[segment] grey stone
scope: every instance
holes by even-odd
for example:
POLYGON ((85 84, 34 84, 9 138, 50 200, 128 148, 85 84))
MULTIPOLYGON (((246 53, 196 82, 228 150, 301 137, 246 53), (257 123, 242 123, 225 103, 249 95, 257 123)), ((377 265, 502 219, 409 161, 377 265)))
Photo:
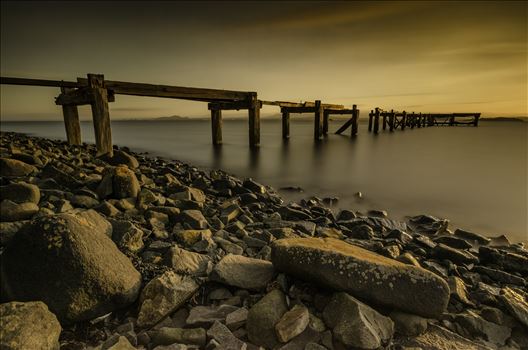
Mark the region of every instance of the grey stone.
POLYGON ((0 196, 1 200, 7 199, 17 203, 31 202, 35 204, 38 204, 40 200, 40 191, 38 187, 34 185, 23 182, 19 182, 0 187, 0 196))
POLYGON ((454 276, 449 276, 448 280, 448 284, 450 289, 450 293, 451 297, 454 297, 459 301, 465 304, 471 306, 475 304, 468 299, 466 286, 463 280, 458 277, 454 276))
POLYGON ((227 327, 218 321, 215 321, 213 325, 207 332, 207 336, 213 339, 218 342, 219 346, 216 347, 216 349, 231 350, 243 350, 247 349, 247 344, 240 340, 235 337, 227 327))
POLYGON ((284 294, 279 290, 275 289, 270 292, 252 307, 249 311, 246 324, 246 329, 248 333, 248 337, 249 341, 256 345, 262 346, 270 349, 277 345, 278 341, 275 330, 275 324, 280 320, 282 316, 287 310, 286 300, 284 294))
POLYGON ((479 262, 478 258, 472 254, 466 251, 450 247, 441 243, 436 245, 433 249, 433 254, 439 259, 446 259, 451 261, 456 264, 474 264, 479 262))
POLYGON ((59 350, 59 336, 61 332, 61 327, 55 315, 49 311, 47 305, 40 301, 26 302, 15 302, 4 303, 0 305, 0 349, 28 349, 59 350))
POLYGON ((250 258, 239 255, 228 254, 215 266, 210 276, 210 280, 241 288, 253 290, 257 290, 265 288, 275 275, 275 271, 271 262, 250 258))
POLYGON ((272 244, 272 262, 276 269, 293 275, 299 278, 320 284, 338 290, 346 291, 358 298, 426 317, 437 317, 446 309, 449 295, 449 288, 446 282, 438 276, 424 269, 401 263, 347 243, 333 239, 301 238, 276 240, 272 244))
POLYGON ((39 206, 32 202, 16 203, 10 200, 3 200, 0 203, 0 222, 10 222, 31 219, 39 210, 39 206))
POLYGON ((468 310, 455 316, 455 321, 463 327, 468 332, 471 337, 469 338, 482 337, 489 342, 503 346, 511 334, 511 329, 507 327, 498 325, 494 323, 487 321, 471 310, 468 310))
POLYGON ((106 198, 108 197, 120 199, 127 198, 136 198, 140 190, 140 185, 134 172, 125 166, 118 166, 108 171, 97 188, 97 193, 100 198, 106 198))
POLYGON ((129 221, 119 220, 111 220, 112 228, 112 240, 121 248, 134 252, 140 251, 144 247, 143 238, 144 232, 139 228, 129 221))
POLYGON ((74 207, 91 209, 96 207, 100 204, 98 200, 86 195, 75 195, 71 197, 70 202, 74 207))
POLYGON ((200 277, 207 276, 212 269, 212 261, 209 256, 202 254, 191 252, 175 246, 170 248, 164 256, 165 264, 173 269, 176 273, 190 275, 200 277))
POLYGON ((225 319, 226 326, 232 331, 233 331, 243 326, 246 322, 248 314, 248 310, 245 308, 240 308, 228 314, 225 319))
POLYGON ((198 346, 202 348, 205 347, 206 341, 206 333, 205 329, 201 328, 186 328, 188 329, 177 328, 163 327, 154 333, 152 337, 152 346, 166 345, 170 345, 175 343, 179 343, 198 346))
POLYGON ((499 298, 502 303, 511 315, 527 328, 528 328, 528 303, 524 297, 519 293, 510 288, 505 288, 501 290, 499 298))
POLYGON ((405 313, 398 311, 394 311, 389 314, 389 316, 394 323, 396 333, 406 336, 415 336, 419 335, 423 333, 427 330, 428 324, 427 319, 423 318, 419 316, 405 313))
POLYGON ((280 342, 285 343, 289 341, 300 334, 305 330, 309 323, 310 319, 309 311, 305 306, 299 305, 295 305, 292 309, 286 312, 275 326, 277 337, 280 342))
POLYGON ((194 307, 190 310, 189 315, 185 323, 190 326, 199 326, 208 327, 216 321, 220 321, 225 322, 226 316, 231 313, 237 310, 238 308, 234 306, 229 305, 211 306, 203 306, 199 305, 194 307))
POLYGON ((199 230, 203 229, 207 229, 209 225, 206 219, 203 215, 201 211, 197 210, 185 210, 181 212, 178 218, 180 222, 189 225, 190 228, 199 230))

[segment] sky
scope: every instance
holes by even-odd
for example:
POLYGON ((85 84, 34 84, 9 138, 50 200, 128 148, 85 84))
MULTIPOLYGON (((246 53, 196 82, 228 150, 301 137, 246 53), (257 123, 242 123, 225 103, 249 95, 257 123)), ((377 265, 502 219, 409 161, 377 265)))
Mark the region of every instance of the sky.
MULTIPOLYGON (((527 35, 528 1, 487 1, 331 2, 302 1, 286 2, 222 2, 163 2, 89 1, 39 2, 1 1, 0 74, 6 76, 75 81, 89 73, 101 73, 111 80, 225 89, 257 92, 261 100, 311 101, 319 99, 326 103, 357 104, 365 117, 367 111, 376 107, 419 112, 481 112, 485 116, 528 116, 527 35)), ((60 93, 56 88, 8 86, 1 85, 1 120, 60 120, 62 111, 52 99, 60 93)), ((110 107, 111 119, 150 118, 177 115, 193 117, 208 116, 206 103, 166 99, 118 95, 110 107)), ((263 116, 280 113, 277 107, 263 108, 263 116)), ((89 106, 79 108, 82 119, 90 118, 89 106)))

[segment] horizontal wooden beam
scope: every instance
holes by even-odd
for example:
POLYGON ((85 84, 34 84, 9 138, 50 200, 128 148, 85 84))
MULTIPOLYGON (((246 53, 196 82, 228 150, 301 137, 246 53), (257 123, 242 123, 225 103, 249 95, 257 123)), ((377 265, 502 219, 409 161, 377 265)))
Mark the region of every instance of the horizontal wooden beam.
POLYGON ((316 112, 317 108, 314 106, 310 106, 312 107, 281 107, 281 113, 310 113, 316 112))
POLYGON ((0 84, 15 85, 36 86, 51 87, 55 87, 78 88, 84 86, 77 82, 64 81, 60 80, 54 80, 32 79, 22 78, 4 77, 0 77, 0 84))
MULTIPOLYGON (((223 102, 212 102, 208 104, 208 109, 211 110, 236 110, 247 109, 252 108, 250 101, 246 100, 245 101, 223 102)), ((257 107, 261 109, 262 105, 259 100, 257 103, 257 107)))
MULTIPOLYGON (((300 102, 276 101, 269 101, 261 100, 262 105, 270 105, 282 107, 315 107, 315 103, 313 102, 300 102)), ((322 106, 326 109, 327 108, 338 109, 343 109, 345 105, 331 104, 322 104, 322 106)))
MULTIPOLYGON (((75 105, 77 106, 82 105, 87 105, 91 104, 94 100, 94 94, 91 88, 87 87, 82 88, 69 90, 62 93, 57 97, 55 99, 55 105, 75 105)), ((107 102, 115 102, 115 95, 112 93, 107 93, 107 102)))
POLYGON ((353 112, 353 110, 351 109, 337 109, 325 108, 324 111, 330 115, 335 114, 341 115, 348 114, 352 114, 353 112))

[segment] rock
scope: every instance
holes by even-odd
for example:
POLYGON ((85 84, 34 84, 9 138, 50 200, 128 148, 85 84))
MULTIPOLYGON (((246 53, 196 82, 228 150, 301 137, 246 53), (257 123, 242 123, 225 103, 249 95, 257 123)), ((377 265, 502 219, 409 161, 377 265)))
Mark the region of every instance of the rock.
POLYGON ((362 225, 358 225, 351 227, 349 231, 346 232, 346 235, 351 238, 367 240, 371 240, 374 235, 374 231, 369 225, 363 224, 362 225))
POLYGON ((98 206, 94 208, 97 211, 107 216, 108 217, 113 217, 120 213, 120 211, 113 205, 107 201, 102 201, 98 206))
POLYGON ((37 172, 38 171, 36 167, 32 165, 27 164, 19 160, 12 159, 6 158, 0 158, 0 176, 5 177, 24 177, 37 172))
POLYGON ((168 250, 164 257, 165 264, 173 269, 176 273, 197 276, 206 276, 212 271, 212 262, 210 257, 206 255, 192 252, 174 246, 168 250))
POLYGON ((136 158, 123 151, 119 150, 114 150, 113 155, 114 156, 110 157, 106 154, 103 156, 101 158, 110 164, 116 166, 121 165, 125 165, 132 169, 139 167, 139 163, 136 158))
POLYGON ((12 222, 0 222, 0 245, 4 246, 8 244, 17 233, 21 230, 23 226, 27 224, 30 221, 16 221, 12 222))
POLYGON ((486 320, 490 322, 492 322, 499 325, 502 325, 504 320, 504 315, 502 311, 496 308, 485 306, 481 309, 481 316, 486 320))
POLYGON ((296 221, 299 220, 309 220, 313 218, 308 214, 300 210, 295 209, 288 207, 284 206, 279 208, 279 213, 283 219, 296 221))
POLYGON ((469 300, 467 294, 466 286, 463 280, 458 277, 454 276, 449 276, 448 280, 448 284, 450 289, 450 296, 455 298, 459 301, 467 305, 474 306, 474 303, 469 300))
POLYGON ((449 288, 446 282, 438 276, 424 269, 402 263, 335 239, 299 238, 277 240, 272 243, 272 262, 277 269, 293 275, 299 278, 313 282, 338 290, 346 291, 359 298, 425 317, 438 317, 446 308, 449 295, 449 288))
POLYGON ((127 250, 132 252, 136 252, 141 250, 144 246, 143 239, 144 231, 137 227, 130 221, 118 220, 111 220, 112 228, 112 239, 119 247, 127 250))
POLYGON ((59 349, 59 336, 61 332, 61 327, 55 315, 50 312, 45 304, 39 301, 27 302, 15 302, 4 303, 0 305, 0 349, 11 349, 33 349, 52 350, 59 349))
POLYGON ((0 204, 0 221, 5 222, 10 222, 30 219, 39 211, 39 207, 34 203, 30 202, 20 203, 16 203, 10 200, 3 200, 0 204))
POLYGON ((525 279, 509 273, 495 269, 490 268, 483 266, 476 266, 471 270, 482 275, 485 275, 491 278, 491 279, 500 283, 513 284, 526 287, 527 283, 525 279))
POLYGON ((239 255, 228 254, 215 266, 210 276, 210 280, 219 282, 228 285, 251 290, 257 290, 265 288, 275 275, 275 271, 272 264, 268 261, 250 258, 239 255))
POLYGON ((100 198, 106 198, 108 197, 120 199, 127 198, 136 198, 140 190, 140 185, 134 172, 125 166, 117 166, 109 171, 103 178, 97 188, 97 193, 100 198))
POLYGON ((206 341, 206 333, 205 329, 201 328, 189 328, 187 329, 177 328, 164 327, 155 332, 152 338, 152 346, 165 345, 169 345, 177 343, 199 346, 201 348, 205 347, 206 341))
POLYGON ((243 326, 246 322, 248 314, 248 310, 245 308, 240 308, 228 314, 225 319, 225 323, 228 328, 232 331, 233 331, 243 326))
POLYGON ((349 295, 343 292, 333 294, 332 299, 323 311, 323 315, 326 325, 333 329, 334 338, 346 346, 362 349, 377 349, 386 344, 392 338, 394 331, 394 325, 391 319, 380 314, 378 312, 349 295))
POLYGON ((250 309, 248 315, 246 325, 246 329, 248 333, 248 337, 249 341, 256 345, 262 346, 270 349, 279 343, 276 336, 275 325, 281 318, 283 314, 287 312, 287 308, 285 296, 280 290, 274 289, 265 296, 250 309))
POLYGON ((419 215, 409 219, 408 224, 415 232, 434 234, 444 232, 447 228, 449 221, 444 219, 439 219, 435 217, 426 215, 419 215))
POLYGON ((71 204, 75 207, 81 208, 85 208, 89 209, 94 208, 100 205, 99 201, 98 200, 88 196, 84 195, 74 195, 70 200, 71 204))
POLYGON ((139 292, 141 277, 127 257, 121 253, 100 226, 86 218, 100 216, 94 210, 89 213, 68 213, 38 218, 16 235, 1 257, 2 261, 1 282, 3 296, 12 300, 40 300, 46 303, 51 311, 55 313, 61 322, 65 324, 92 319, 134 302, 139 292))
POLYGON ((434 238, 434 242, 444 244, 452 248, 457 249, 468 249, 472 248, 472 245, 467 241, 463 239, 451 236, 442 236, 435 239, 434 238))
POLYGON ((297 336, 287 343, 277 348, 277 350, 304 350, 309 343, 318 343, 321 339, 321 334, 313 329, 309 325, 302 333, 297 336))
POLYGON ((396 260, 397 260, 403 263, 416 266, 417 267, 421 267, 420 263, 418 261, 411 253, 407 252, 406 252, 397 257, 396 260))
POLYGON ((441 243, 436 245, 433 249, 433 253, 439 260, 445 259, 449 260, 456 264, 474 264, 479 262, 478 258, 472 254, 468 252, 450 247, 441 243))
POLYGON ((419 316, 405 313, 397 311, 392 311, 389 315, 395 326, 395 332, 402 335, 407 336, 415 336, 419 335, 423 333, 427 330, 428 324, 427 319, 423 318, 419 316))
POLYGON ((193 245, 199 241, 206 239, 210 239, 212 236, 212 232, 208 229, 203 230, 177 230, 173 232, 174 237, 176 241, 187 247, 189 247, 193 245))
POLYGON ((183 224, 187 224, 190 228, 198 230, 207 229, 209 225, 207 221, 200 210, 183 210, 178 217, 179 221, 183 223, 183 224))
POLYGON ((490 342, 499 345, 504 345, 506 341, 511 335, 511 329, 507 327, 498 325, 487 321, 471 310, 467 310, 462 313, 455 316, 455 321, 465 329, 472 338, 481 337, 490 342))
POLYGON ((403 349, 427 349, 450 350, 457 350, 461 349, 468 350, 490 350, 492 349, 479 343, 474 342, 459 335, 443 327, 434 324, 430 325, 425 333, 416 337, 409 337, 399 340, 401 346, 406 347, 403 349))
POLYGON ((292 309, 286 312, 275 326, 276 333, 277 337, 280 342, 285 343, 289 341, 304 331, 308 325, 310 318, 308 309, 306 307, 299 305, 295 305, 292 309))
POLYGON ((346 221, 354 219, 357 217, 355 213, 353 211, 347 210, 341 210, 338 215, 336 219, 338 222, 341 221, 346 221))
POLYGON ((155 325, 182 306, 185 302, 195 294, 199 286, 192 278, 181 276, 172 271, 168 271, 163 274, 151 280, 145 287, 141 293, 140 300, 140 307, 137 322, 138 327, 143 328, 147 328, 155 325))
POLYGON ((234 306, 229 305, 211 306, 203 306, 199 305, 192 308, 190 311, 186 321, 186 324, 190 326, 202 326, 207 327, 211 325, 216 321, 220 321, 224 322, 227 315, 237 310, 238 308, 234 306))
POLYGON ((250 190, 251 192, 259 194, 263 194, 266 193, 266 190, 264 186, 254 181, 250 178, 245 180, 244 179, 243 186, 244 187, 250 190))
POLYGON ((226 253, 236 255, 241 255, 244 253, 244 249, 240 246, 227 240, 220 237, 215 236, 214 238, 214 242, 216 242, 226 253))
POLYGON ((213 339, 219 343, 219 346, 216 347, 216 349, 231 350, 243 350, 247 349, 247 344, 240 340, 235 337, 227 327, 218 321, 215 321, 213 325, 207 332, 207 336, 213 339))
POLYGON ((118 336, 120 335, 112 337, 111 338, 104 342, 101 346, 96 349, 98 350, 134 350, 136 349, 125 336, 118 336))
POLYGON ((55 166, 50 163, 48 163, 42 170, 39 175, 43 179, 52 179, 61 186, 71 189, 74 189, 82 186, 83 183, 71 175, 72 169, 66 165, 61 163, 56 163, 55 166), (69 173, 60 169, 62 169, 68 169, 69 173))
POLYGON ((524 297, 520 294, 510 288, 505 288, 501 290, 499 298, 502 303, 508 312, 516 319, 528 329, 528 303, 524 297))
POLYGON ((469 241, 474 243, 486 245, 490 242, 490 239, 479 234, 464 230, 460 229, 456 229, 454 233, 455 236, 469 241))
POLYGON ((1 200, 10 200, 16 203, 21 203, 30 202, 36 204, 38 204, 40 200, 40 191, 38 187, 34 185, 23 182, 15 183, 0 187, 0 192, 1 200))

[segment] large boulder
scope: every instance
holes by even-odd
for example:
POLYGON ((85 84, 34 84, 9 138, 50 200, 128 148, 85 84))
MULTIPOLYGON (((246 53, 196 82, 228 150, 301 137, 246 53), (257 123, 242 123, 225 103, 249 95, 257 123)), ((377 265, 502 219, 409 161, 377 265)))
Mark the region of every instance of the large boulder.
POLYGON ((89 219, 99 215, 94 210, 87 215, 80 213, 66 213, 38 218, 21 230, 13 239, 5 250, 1 258, 1 279, 2 295, 3 299, 24 301, 40 300, 46 303, 52 312, 56 314, 60 321, 65 324, 92 319, 134 302, 137 297, 141 283, 141 276, 126 256, 120 252, 104 230, 89 219))
POLYGON ((38 187, 32 184, 30 184, 23 182, 15 183, 0 187, 0 196, 1 200, 7 199, 17 203, 32 202, 30 203, 38 204, 40 199, 40 191, 38 187))
POLYGON ((336 239, 302 238, 276 240, 272 244, 272 261, 275 268, 305 280, 312 281, 327 287, 347 292, 355 297, 378 304, 398 309, 426 317, 439 317, 447 307, 450 291, 446 282, 438 276, 424 269, 394 260, 336 239))
POLYGON ((334 337, 348 348, 352 347, 362 349, 377 349, 387 344, 394 334, 394 325, 391 319, 380 314, 378 312, 349 295, 343 292, 333 294, 332 299, 323 311, 323 317, 326 324, 333 329, 334 337))
POLYGON ((31 349, 54 350, 59 348, 59 336, 61 331, 61 327, 55 315, 49 311, 47 305, 39 301, 34 302, 13 302, 5 303, 0 305, 0 348, 16 350, 31 349))
POLYGON ((275 271, 272 264, 268 261, 246 257, 239 255, 228 254, 215 266, 210 276, 210 280, 245 289, 256 290, 265 288, 275 275, 275 271))
POLYGON ((37 167, 33 166, 19 160, 7 158, 0 158, 0 176, 5 177, 23 177, 37 172, 37 167))

